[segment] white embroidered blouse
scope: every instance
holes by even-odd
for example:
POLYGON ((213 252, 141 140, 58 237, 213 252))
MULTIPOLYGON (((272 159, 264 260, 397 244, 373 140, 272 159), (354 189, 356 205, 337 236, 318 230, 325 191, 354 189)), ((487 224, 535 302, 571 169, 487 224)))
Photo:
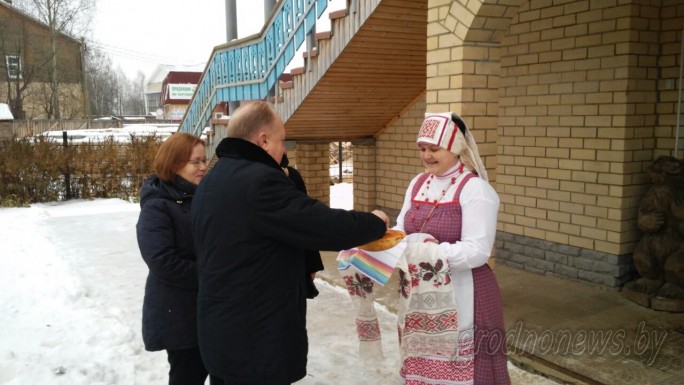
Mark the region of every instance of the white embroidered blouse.
MULTIPOLYGON (((460 197, 460 204, 462 208, 462 227, 461 240, 455 243, 441 242, 440 246, 452 271, 459 271, 468 270, 482 266, 486 263, 492 252, 496 234, 498 208, 500 203, 499 197, 493 187, 486 181, 481 178, 471 178, 462 189, 460 197)), ((397 219, 397 223, 394 229, 404 231, 404 219, 405 215, 411 207, 411 195, 418 176, 411 181, 407 191, 401 211, 397 219)), ((431 180, 433 191, 447 190, 451 184, 451 177, 460 165, 460 162, 447 172, 444 177, 436 176, 431 180)), ((442 202, 452 201, 456 189, 451 189, 451 194, 443 197, 442 202)), ((459 185, 465 173, 461 173, 454 184, 459 185)), ((425 189, 421 188, 418 192, 419 195, 425 189)))

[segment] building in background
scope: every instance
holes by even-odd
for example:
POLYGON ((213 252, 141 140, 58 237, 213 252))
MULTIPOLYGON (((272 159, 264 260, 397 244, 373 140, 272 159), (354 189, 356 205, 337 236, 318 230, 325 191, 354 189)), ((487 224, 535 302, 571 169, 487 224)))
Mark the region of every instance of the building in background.
POLYGON ((161 101, 164 119, 169 120, 182 120, 202 74, 201 72, 175 71, 171 71, 167 75, 162 84, 161 95, 161 101))
MULTIPOLYGON (((351 141, 353 146, 354 209, 367 211, 379 208, 395 217, 402 208, 406 189, 415 175, 425 170, 414 141, 425 112, 458 112, 472 130, 491 181, 500 197, 496 252, 497 263, 548 275, 558 275, 616 288, 638 276, 632 256, 642 234, 639 224, 640 201, 651 185, 648 168, 661 156, 682 157, 680 116, 684 30, 684 4, 683 0, 643 1, 530 0, 506 1, 430 0, 426 2, 393 0, 363 0, 347 3, 347 9, 330 12, 331 32, 316 32, 317 48, 306 52, 305 66, 291 69, 292 81, 270 82, 287 71, 288 50, 269 53, 270 36, 282 36, 283 42, 296 34, 307 34, 306 23, 293 22, 299 29, 289 27, 290 10, 303 2, 282 0, 260 34, 215 47, 205 73, 215 75, 202 78, 203 97, 194 100, 180 129, 196 133, 211 118, 207 112, 218 102, 242 103, 244 99, 265 98, 264 91, 255 96, 251 87, 275 88, 273 105, 284 120, 288 140, 295 142, 296 164, 306 182, 309 195, 327 204, 329 200, 329 141, 351 141), (248 85, 238 74, 246 67, 258 75, 248 85), (268 63, 269 77, 259 75, 258 63, 268 63)), ((215 139, 225 135, 225 129, 214 124, 215 139)))
MULTIPOLYGON (((0 102, 7 103, 16 119, 38 119, 56 115, 52 109, 50 82, 50 29, 47 25, 13 6, 11 1, 0 0, 0 102)), ((56 40, 57 68, 60 116, 64 118, 84 117, 84 71, 81 42, 66 34, 58 33, 56 40)))
POLYGON ((4 103, 0 103, 0 149, 3 145, 3 142, 12 138, 12 121, 14 118, 10 110, 8 105, 4 103))
POLYGON ((174 120, 181 120, 204 68, 204 64, 197 66, 178 66, 166 65, 160 64, 151 74, 145 88, 145 112, 149 115, 155 115, 157 119, 174 120))

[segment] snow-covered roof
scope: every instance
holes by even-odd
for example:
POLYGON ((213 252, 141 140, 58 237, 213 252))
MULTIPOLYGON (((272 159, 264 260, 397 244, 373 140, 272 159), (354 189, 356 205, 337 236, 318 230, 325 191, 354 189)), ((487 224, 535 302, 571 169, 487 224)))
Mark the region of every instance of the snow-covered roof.
MULTIPOLYGON (((155 135, 164 139, 168 137, 178 130, 178 126, 174 124, 128 124, 121 128, 94 129, 72 130, 68 130, 67 135, 72 143, 95 142, 100 142, 111 138, 118 142, 130 142, 132 136, 146 136, 155 135)), ((41 134, 41 136, 59 140, 62 136, 62 131, 48 131, 41 134)))
POLYGON ((168 73, 172 71, 177 72, 203 72, 207 63, 201 63, 192 66, 182 65, 177 65, 159 64, 153 71, 149 77, 148 84, 162 83, 168 74, 168 73))
POLYGON ((4 103, 0 103, 0 120, 13 120, 14 118, 8 105, 4 103))
MULTIPOLYGON (((105 140, 112 139, 117 142, 130 142, 132 136, 140 137, 154 135, 164 140, 176 132, 178 132, 178 125, 165 123, 156 124, 152 123, 141 123, 139 124, 126 124, 121 128, 93 129, 71 130, 67 130, 67 136, 72 143, 100 142, 105 140)), ((39 135, 51 139, 62 140, 63 131, 47 131, 39 135)), ((201 134, 200 138, 207 141, 207 134, 211 131, 210 127, 206 127, 201 134)))

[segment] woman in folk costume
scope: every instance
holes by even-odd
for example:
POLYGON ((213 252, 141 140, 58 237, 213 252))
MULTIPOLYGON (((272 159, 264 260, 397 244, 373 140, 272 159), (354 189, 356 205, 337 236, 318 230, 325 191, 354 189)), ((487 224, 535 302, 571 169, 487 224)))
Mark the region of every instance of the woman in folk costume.
POLYGON ((402 363, 401 374, 404 384, 510 384, 507 368, 502 301, 495 276, 487 264, 495 239, 499 198, 490 184, 475 142, 465 123, 458 115, 450 113, 426 114, 417 141, 426 170, 411 181, 395 228, 406 233, 409 244, 434 242, 430 248, 416 248, 407 250, 408 267, 400 274, 402 297, 409 298, 407 293, 413 289, 415 293, 408 301, 409 313, 415 310, 413 318, 401 314, 400 333, 418 329, 426 337, 413 339, 402 338, 402 363), (429 311, 420 311, 432 307, 431 299, 445 289, 447 294, 443 309, 456 309, 456 316, 443 317, 450 312, 433 313, 434 328, 421 320, 430 319, 429 311), (438 257, 420 257, 424 250, 435 252, 438 257), (425 283, 434 286, 420 292, 420 288, 425 283), (405 354, 406 348, 415 353, 405 354))

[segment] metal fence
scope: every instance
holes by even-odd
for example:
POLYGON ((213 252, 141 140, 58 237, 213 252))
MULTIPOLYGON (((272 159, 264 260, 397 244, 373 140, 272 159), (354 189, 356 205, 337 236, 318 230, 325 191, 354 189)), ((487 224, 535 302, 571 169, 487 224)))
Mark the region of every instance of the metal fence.
POLYGON ((349 183, 353 183, 353 147, 351 142, 332 142, 330 145, 330 164, 329 169, 331 181, 334 183, 348 182, 349 183))

